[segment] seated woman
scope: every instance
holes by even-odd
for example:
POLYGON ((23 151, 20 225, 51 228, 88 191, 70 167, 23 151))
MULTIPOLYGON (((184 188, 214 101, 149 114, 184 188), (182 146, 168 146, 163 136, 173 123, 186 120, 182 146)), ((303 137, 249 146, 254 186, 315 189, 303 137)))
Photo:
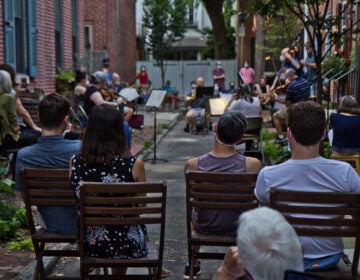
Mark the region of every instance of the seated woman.
MULTIPOLYGON (((130 155, 126 142, 121 114, 115 107, 105 104, 94 107, 90 116, 84 136, 81 148, 80 153, 71 159, 71 174, 70 181, 78 200, 79 196, 79 189, 80 181, 119 182, 144 182, 146 178, 144 164, 142 160, 130 155)), ((89 256, 104 258, 137 258, 146 256, 148 252, 145 239, 146 229, 142 225, 115 227, 110 225, 105 228, 92 227, 86 230, 86 238, 89 242, 85 245, 86 251, 89 256)))
MULTIPOLYGON (((71 174, 70 181, 76 195, 77 205, 79 204, 79 189, 80 181, 111 182, 142 182, 146 181, 146 175, 143 161, 135 156, 131 156, 126 141, 124 132, 123 121, 121 114, 115 107, 107 104, 102 104, 94 107, 89 119, 82 143, 80 153, 71 159, 70 167, 71 174)), ((145 257, 148 253, 148 249, 146 243, 146 227, 143 225, 119 226, 109 225, 105 227, 91 227, 86 229, 86 240, 89 241, 85 245, 86 251, 89 256, 104 258, 138 258, 145 257)), ((125 271, 112 269, 114 273, 123 273, 125 271)))
POLYGON ((337 112, 330 115, 330 126, 333 130, 333 135, 332 148, 333 152, 341 154, 356 154, 360 153, 360 135, 358 132, 360 129, 360 109, 359 105, 356 100, 353 96, 344 96, 340 101, 337 112))

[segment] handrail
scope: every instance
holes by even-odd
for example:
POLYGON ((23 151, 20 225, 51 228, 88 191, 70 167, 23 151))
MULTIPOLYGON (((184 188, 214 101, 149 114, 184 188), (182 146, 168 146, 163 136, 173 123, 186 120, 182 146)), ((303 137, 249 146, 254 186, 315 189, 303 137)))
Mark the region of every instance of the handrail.
POLYGON ((338 78, 337 77, 336 81, 344 77, 345 76, 346 76, 355 71, 355 67, 354 69, 352 69, 344 74, 338 78))

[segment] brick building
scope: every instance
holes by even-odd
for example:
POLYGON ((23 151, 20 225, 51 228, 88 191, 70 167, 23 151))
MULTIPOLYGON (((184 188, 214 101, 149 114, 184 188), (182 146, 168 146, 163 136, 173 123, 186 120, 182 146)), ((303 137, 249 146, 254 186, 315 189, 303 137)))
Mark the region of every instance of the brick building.
POLYGON ((89 70, 93 70, 95 62, 93 53, 106 51, 111 61, 111 71, 118 71, 123 77, 128 79, 135 75, 135 51, 136 47, 135 30, 135 0, 123 0, 119 1, 107 0, 4 0, 0 2, 0 63, 9 63, 15 68, 17 73, 22 73, 28 75, 31 83, 30 88, 34 87, 42 89, 47 93, 55 91, 55 73, 62 70, 73 70, 83 64, 87 66, 89 70), (123 64, 127 67, 119 67, 123 64))

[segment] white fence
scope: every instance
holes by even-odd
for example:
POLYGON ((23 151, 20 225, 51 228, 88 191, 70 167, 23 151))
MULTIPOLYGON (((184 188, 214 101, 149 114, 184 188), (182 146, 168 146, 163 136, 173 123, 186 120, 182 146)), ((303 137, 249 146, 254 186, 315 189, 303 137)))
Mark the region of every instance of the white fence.
MULTIPOLYGON (((212 71, 215 68, 216 60, 205 60, 203 61, 165 61, 165 81, 170 80, 172 86, 178 88, 180 97, 184 95, 185 90, 189 88, 191 81, 196 80, 196 78, 200 76, 204 77, 206 86, 213 86, 212 71)), ((154 61, 137 61, 137 69, 139 70, 141 65, 145 65, 150 79, 152 83, 152 88, 160 88, 162 85, 160 69, 154 61)), ((226 84, 227 89, 230 81, 234 81, 237 85, 237 72, 238 72, 236 60, 221 60, 222 66, 225 70, 226 84)))

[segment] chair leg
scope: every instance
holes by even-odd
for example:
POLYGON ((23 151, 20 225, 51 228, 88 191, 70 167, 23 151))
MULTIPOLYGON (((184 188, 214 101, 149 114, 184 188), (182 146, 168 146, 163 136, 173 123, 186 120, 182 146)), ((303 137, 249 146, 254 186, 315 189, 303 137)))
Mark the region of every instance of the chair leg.
POLYGON ((195 263, 195 250, 193 246, 191 249, 191 253, 189 267, 189 279, 192 280, 193 280, 194 275, 193 275, 195 263))
POLYGON ((45 243, 43 242, 33 242, 37 244, 34 246, 36 255, 36 265, 33 278, 36 279, 44 280, 45 279, 45 275, 43 261, 43 252, 45 245, 45 243))

